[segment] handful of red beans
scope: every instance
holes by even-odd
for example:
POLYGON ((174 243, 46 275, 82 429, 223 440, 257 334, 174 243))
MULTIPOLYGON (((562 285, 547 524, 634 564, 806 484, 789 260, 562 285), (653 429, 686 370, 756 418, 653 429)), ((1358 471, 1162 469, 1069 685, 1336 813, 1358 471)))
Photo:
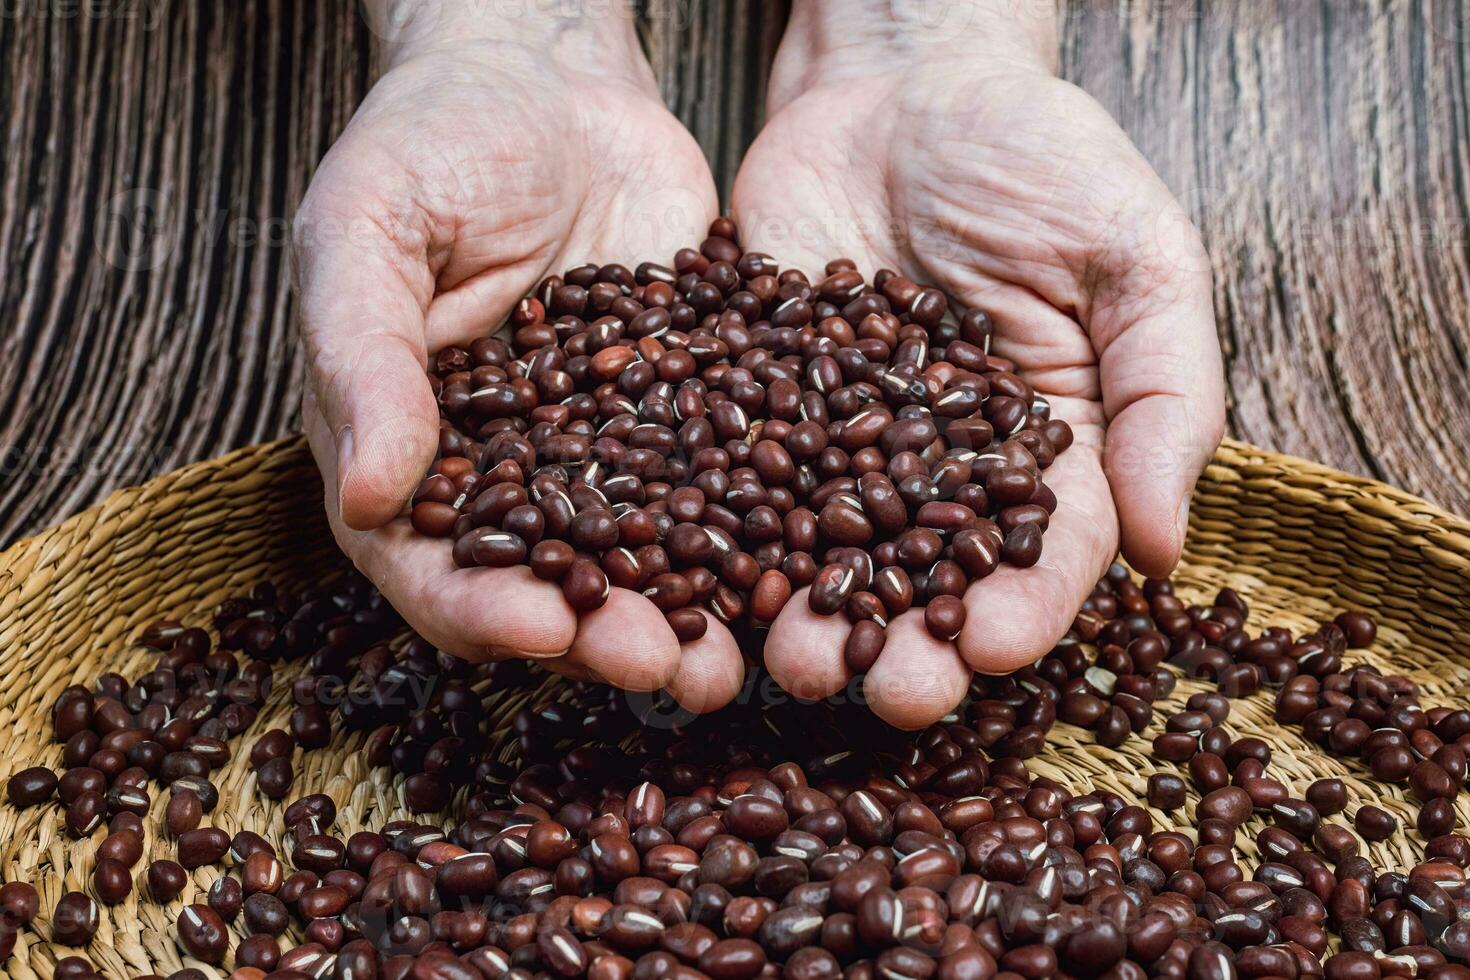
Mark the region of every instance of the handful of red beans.
POLYGON ((537 576, 558 584, 578 611, 598 609, 612 586, 642 592, 663 612, 681 641, 697 639, 708 622, 690 607, 704 607, 726 623, 770 624, 794 592, 808 585, 811 610, 882 626, 912 606, 932 606, 925 623, 940 639, 954 639, 964 625, 963 591, 1003 563, 1034 565, 1056 500, 1040 475, 1072 441, 1072 431, 1006 360, 991 353, 992 324, 983 310, 954 311, 942 292, 885 269, 868 282, 848 259, 832 260, 817 283, 761 253, 742 251, 734 224, 721 217, 698 249, 679 250, 671 264, 580 266, 546 279, 514 308, 506 336, 439 351, 430 375, 441 411, 440 457, 413 497, 411 522, 422 534, 452 538, 454 559, 461 567, 528 565, 537 576))

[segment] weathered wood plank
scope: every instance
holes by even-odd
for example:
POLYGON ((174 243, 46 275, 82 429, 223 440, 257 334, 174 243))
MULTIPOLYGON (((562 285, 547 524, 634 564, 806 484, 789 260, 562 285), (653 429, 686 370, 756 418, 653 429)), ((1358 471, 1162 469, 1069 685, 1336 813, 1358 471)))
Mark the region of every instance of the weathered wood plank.
POLYGON ((0 307, 0 436, 6 476, 0 484, 0 540, 11 540, 93 502, 110 489, 242 444, 278 436, 295 426, 299 377, 287 303, 286 227, 313 164, 345 122, 366 86, 366 31, 334 6, 278 2, 247 5, 165 3, 151 22, 143 18, 155 5, 116 5, 138 16, 61 17, 58 4, 20 4, 15 18, 0 18, 0 63, 7 65, 0 104, 7 141, 0 171, 0 307))

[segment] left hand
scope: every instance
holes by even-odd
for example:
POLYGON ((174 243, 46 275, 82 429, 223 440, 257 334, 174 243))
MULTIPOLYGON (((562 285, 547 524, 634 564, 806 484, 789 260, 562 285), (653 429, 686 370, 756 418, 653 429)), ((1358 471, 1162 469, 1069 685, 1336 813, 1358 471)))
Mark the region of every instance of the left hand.
POLYGON ((448 542, 415 533, 402 511, 440 447, 440 412, 425 369, 430 353, 492 333, 542 276, 575 263, 640 256, 663 259, 684 241, 698 240, 716 211, 715 188, 700 148, 662 103, 630 20, 619 12, 566 19, 538 9, 512 19, 472 5, 426 5, 429 27, 392 50, 389 66, 319 168, 295 221, 302 336, 311 371, 302 410, 311 446, 325 478, 327 516, 339 545, 416 629, 441 650, 472 660, 530 656, 552 671, 639 691, 666 688, 691 711, 711 710, 733 699, 743 684, 744 662, 732 634, 711 614, 705 635, 682 644, 652 602, 632 589, 611 588, 605 606, 580 615, 565 601, 560 586, 534 577, 527 567, 457 569, 448 542))
MULTIPOLYGON (((769 122, 746 157, 732 199, 745 244, 820 278, 827 259, 851 257, 869 280, 878 268, 894 268, 990 314, 997 326, 993 353, 1009 359, 1075 432, 1075 443, 1045 474, 1059 501, 1035 568, 1002 568, 966 592, 967 623, 956 644, 937 641, 925 631, 920 609, 890 623, 888 643, 863 687, 874 711, 895 725, 913 729, 936 721, 962 700, 973 671, 1003 673, 1049 653, 1121 546, 1132 567, 1148 575, 1166 575, 1181 555, 1191 490, 1223 434, 1224 395, 1208 265, 1199 238, 1178 203, 1101 105, 1049 72, 1046 33, 1033 24, 963 44, 928 43, 921 30, 837 28, 861 17, 853 10, 816 1, 798 6, 772 75, 769 122)), ((849 680, 842 655, 848 623, 810 613, 803 592, 794 597, 769 633, 765 660, 776 681, 809 697, 833 693, 849 680)))

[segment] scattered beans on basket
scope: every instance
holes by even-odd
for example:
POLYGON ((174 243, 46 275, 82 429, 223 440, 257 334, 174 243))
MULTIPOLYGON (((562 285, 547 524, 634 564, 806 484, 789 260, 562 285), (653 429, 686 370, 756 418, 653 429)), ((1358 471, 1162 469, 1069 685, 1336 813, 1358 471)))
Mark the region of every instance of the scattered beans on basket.
MULTIPOLYGON (((1167 580, 1136 582, 1114 565, 1049 656, 1005 677, 976 676, 955 715, 915 736, 886 728, 857 703, 750 700, 677 726, 657 725, 619 692, 580 682, 509 714, 505 697, 535 684, 535 669, 517 661, 471 667, 409 634, 379 594, 356 577, 290 596, 264 584, 216 608, 212 630, 162 620, 137 638, 157 659, 140 677, 110 673, 64 690, 51 708, 62 767, 21 765, 5 785, 12 808, 48 808, 67 848, 87 855, 86 872, 58 896, 19 881, 0 885, 0 961, 30 928, 65 946, 88 947, 108 917, 138 901, 171 906, 183 980, 230 968, 236 980, 494 978, 967 980, 1308 978, 1470 980, 1470 839, 1458 832, 1454 803, 1466 778, 1470 709, 1420 706, 1414 683, 1346 658, 1377 639, 1373 618, 1350 610, 1300 636, 1273 625, 1252 634, 1246 601, 1227 587, 1208 605, 1186 605, 1167 580), (298 757, 354 734, 367 766, 389 770, 406 817, 352 832, 333 798, 297 787, 298 757), (1137 799, 1060 781, 1029 762, 1075 729, 1106 748, 1151 738, 1153 771, 1137 773, 1137 799), (1332 757, 1359 760, 1351 778, 1288 779, 1271 743, 1240 729, 1230 702, 1268 691, 1276 721, 1332 757), (1374 868, 1363 847, 1400 835, 1403 801, 1355 789, 1357 779, 1392 784, 1415 803, 1423 859, 1405 868, 1374 868), (249 787, 271 802, 278 836, 224 830, 247 801, 221 798, 218 770, 238 763, 243 735, 249 787), (1180 676, 1212 683, 1164 715, 1180 676), (283 726, 261 731, 263 709, 289 704, 283 726)), ((527 567, 580 611, 596 610, 615 586, 646 595, 686 643, 703 635, 705 608, 735 627, 767 627, 802 588, 810 610, 854 622, 843 655, 859 675, 884 651, 888 619, 918 606, 932 635, 952 641, 966 628, 965 588, 1002 565, 1035 565, 1056 499, 1041 477, 1073 435, 1008 361, 990 353, 991 323, 982 310, 952 311, 943 293, 883 269, 870 280, 839 258, 815 282, 741 246, 735 226, 719 218, 699 248, 681 250, 669 264, 581 266, 544 280, 512 313, 508 334, 437 352, 429 377, 441 409, 440 455, 413 497, 409 519, 418 533, 448 539, 458 566, 527 567)), ((97 976, 86 957, 64 957, 55 977, 97 976)))
MULTIPOLYGON (((546 279, 513 310, 505 338, 493 336, 437 352, 430 377, 441 411, 440 456, 413 496, 410 521, 421 534, 451 539, 459 566, 529 566, 537 577, 557 583, 578 612, 600 608, 613 586, 640 591, 664 613, 682 640, 698 639, 708 622, 685 609, 702 606, 730 624, 770 625, 794 591, 806 586, 811 610, 879 625, 912 606, 928 606, 924 622, 935 636, 951 641, 964 628, 966 610, 956 597, 1002 564, 1033 566, 1057 500, 1041 475, 1072 442, 1072 430, 1007 360, 990 353, 992 322, 982 310, 954 311, 942 292, 885 269, 868 281, 847 259, 832 260, 817 281, 740 246, 735 225, 721 218, 698 249, 681 249, 669 265, 583 265, 546 279), (873 588, 879 572, 889 576, 885 589, 873 588)), ((861 665, 876 654, 870 641, 849 659, 861 665)))
MULTIPOLYGON (((372 589, 353 579, 306 596, 284 596, 265 586, 217 611, 218 647, 205 631, 158 623, 142 636, 160 665, 133 682, 113 674, 59 696, 53 715, 65 769, 21 768, 6 787, 13 806, 101 807, 87 891, 70 891, 45 910, 35 888, 16 881, 0 887, 0 951, 40 916, 57 943, 86 947, 114 902, 172 903, 180 955, 243 980, 310 977, 574 977, 1145 978, 1470 976, 1469 839, 1453 830, 1470 712, 1420 707, 1411 682, 1341 661, 1347 649, 1373 639, 1372 621, 1351 613, 1302 637, 1273 629, 1245 635, 1246 604, 1226 589, 1211 606, 1184 606, 1166 582, 1136 583, 1115 566, 1052 655, 1007 677, 976 677, 959 713, 916 737, 883 727, 858 704, 741 703, 676 728, 642 726, 619 691, 574 683, 563 700, 521 709, 508 720, 520 767, 502 764, 489 736, 497 693, 526 687, 535 669, 517 661, 472 668, 410 635, 372 589), (1231 691, 1198 690, 1160 719, 1153 710, 1183 674, 1208 678, 1279 655, 1296 670, 1267 673, 1277 718, 1336 756, 1361 758, 1356 776, 1398 783, 1419 806, 1424 859, 1407 869, 1375 869, 1360 845, 1400 833, 1397 816, 1338 777, 1297 783, 1275 776, 1272 744, 1231 730, 1231 691), (402 799, 417 816, 349 834, 330 796, 289 794, 296 750, 322 745, 321 729, 362 732, 367 763, 402 776, 402 799), (1062 783, 1028 769, 1061 722, 1115 745, 1154 731, 1156 766, 1136 800, 1062 783), (210 775, 231 758, 258 710, 284 696, 292 706, 289 727, 260 731, 244 753, 261 796, 285 801, 278 840, 214 826, 222 801, 210 775), (171 792, 158 811, 134 807, 130 794, 161 782, 171 792), (292 684, 272 693, 273 662, 304 660, 292 684), (1193 834, 1159 828, 1155 811, 1195 825, 1193 834), (212 884, 185 897, 194 870, 211 869, 212 884), (222 715, 245 704, 253 709, 246 725, 222 715), (1249 826, 1255 857, 1238 849, 1249 826)), ((58 962, 56 976, 96 976, 84 956, 58 962)), ((872 657, 882 631, 849 646, 848 657, 872 657)))

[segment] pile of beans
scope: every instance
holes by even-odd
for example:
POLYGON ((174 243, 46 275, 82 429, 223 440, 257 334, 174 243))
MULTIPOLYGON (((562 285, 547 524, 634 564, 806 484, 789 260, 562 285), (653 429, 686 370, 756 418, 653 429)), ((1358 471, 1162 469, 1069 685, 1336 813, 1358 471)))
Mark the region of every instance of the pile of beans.
POLYGON ((860 672, 878 656, 887 619, 921 605, 931 633, 952 640, 965 625, 964 588, 1004 563, 1035 564, 1056 499, 1040 476, 1074 436, 1007 360, 989 353, 992 323, 979 309, 956 315, 941 292, 884 269, 869 284, 848 259, 834 260, 817 283, 761 253, 742 251, 734 224, 721 217, 698 249, 681 249, 670 265, 584 265, 546 279, 513 310, 509 342, 492 336, 438 352, 431 378, 441 411, 440 457, 412 498, 412 526, 426 535, 452 538, 454 560, 463 567, 528 565, 538 577, 556 583, 579 612, 599 608, 612 586, 640 591, 660 609, 682 641, 698 638, 708 622, 689 607, 703 606, 728 623, 770 624, 796 590, 808 585, 811 610, 863 623, 851 654, 860 672))
MULTIPOLYGON (((1116 566, 1096 588, 1065 640, 1038 664, 1007 677, 977 677, 960 712, 917 736, 885 728, 859 704, 740 703, 678 729, 643 726, 618 691, 570 683, 564 700, 500 717, 497 699, 534 681, 535 669, 517 661, 472 668, 409 636, 378 594, 358 580, 296 597, 262 586, 216 611, 217 645, 203 629, 159 622, 139 639, 158 652, 156 667, 131 681, 112 673, 60 695, 52 715, 66 770, 24 769, 8 781, 9 801, 20 808, 60 803, 71 836, 98 841, 89 887, 61 895, 51 913, 50 938, 82 948, 94 938, 102 905, 130 896, 172 903, 199 867, 224 869, 204 897, 177 913, 180 950, 241 980, 321 978, 757 978, 1133 978, 1470 977, 1470 839, 1454 832, 1452 800, 1464 779, 1467 711, 1419 707, 1412 683, 1362 666, 1322 671, 1321 649, 1336 657, 1374 640, 1372 620, 1352 612, 1300 638, 1272 629, 1247 637, 1245 603, 1227 589, 1209 606, 1184 606, 1166 581, 1138 585, 1116 566), (1276 687, 1277 716, 1337 754, 1362 756, 1372 776, 1407 783, 1432 815, 1422 862, 1405 869, 1374 869, 1341 814, 1369 841, 1394 833, 1392 818, 1333 778, 1312 782, 1300 800, 1269 774, 1271 747, 1259 737, 1230 734, 1228 692, 1200 691, 1164 721, 1145 802, 1060 783, 1027 770, 1057 720, 1088 727, 1107 745, 1144 733, 1180 674, 1217 678, 1244 654, 1265 637, 1300 671, 1276 687), (225 802, 211 779, 262 707, 291 702, 288 727, 256 734, 248 754, 262 796, 289 797, 294 751, 325 747, 335 730, 365 732, 368 763, 401 774, 403 800, 419 817, 349 834, 331 797, 307 794, 284 808, 279 839, 213 828, 207 817, 225 802), (1198 794, 1193 834, 1157 828, 1146 804, 1165 814, 1185 806, 1191 783, 1198 794), (160 826, 144 832, 154 783, 169 788, 160 826), (1260 862, 1248 869, 1235 845, 1249 822, 1260 862), (302 661, 293 683, 273 691, 274 669, 286 658, 302 661), (519 769, 496 761, 508 734, 520 752, 519 769)), ((41 895, 28 882, 0 886, 0 953, 40 914, 41 895)), ((82 955, 58 962, 57 977, 95 976, 82 955)), ((172 975, 179 980, 209 975, 195 966, 172 975)))

